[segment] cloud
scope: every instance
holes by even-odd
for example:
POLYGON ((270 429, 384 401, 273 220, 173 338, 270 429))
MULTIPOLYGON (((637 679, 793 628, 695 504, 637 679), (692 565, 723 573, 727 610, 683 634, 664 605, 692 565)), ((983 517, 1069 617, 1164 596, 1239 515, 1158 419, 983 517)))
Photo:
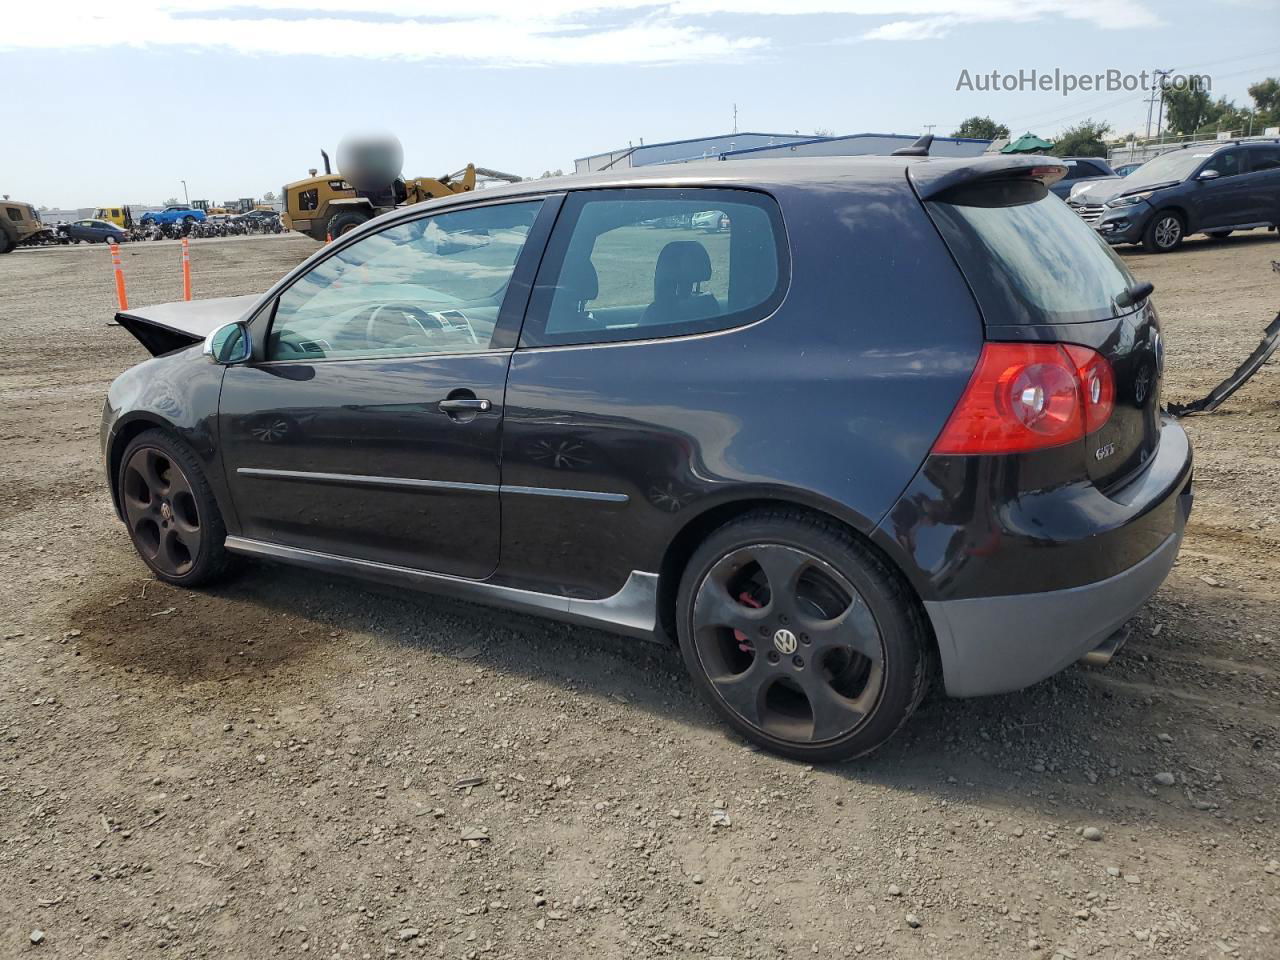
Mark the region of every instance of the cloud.
POLYGON ((842 23, 861 18, 896 18, 861 33, 864 40, 921 40, 943 36, 958 26, 987 22, 1028 22, 1052 17, 1086 20, 1100 27, 1138 27, 1157 22, 1145 0, 787 0, 565 0, 347 0, 105 0, 46 0, 12 6, 6 14, 0 49, 77 49, 111 47, 207 49, 257 55, 299 55, 469 63, 488 66, 633 65, 739 61, 769 48, 770 38, 759 35, 761 18, 822 17, 842 23))

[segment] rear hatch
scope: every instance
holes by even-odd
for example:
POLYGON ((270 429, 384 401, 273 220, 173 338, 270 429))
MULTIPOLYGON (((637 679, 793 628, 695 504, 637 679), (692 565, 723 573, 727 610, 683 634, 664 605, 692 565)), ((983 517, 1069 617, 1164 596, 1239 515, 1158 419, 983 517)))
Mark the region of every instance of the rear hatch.
MULTIPOLYGON (((1136 475, 1154 454, 1161 434, 1159 410, 1163 352, 1158 314, 1122 260, 1083 221, 1031 174, 1043 167, 956 183, 925 197, 926 206, 971 287, 983 315, 987 341, 1075 345, 1093 349, 1109 364, 1114 380, 1114 405, 1107 420, 1088 431, 1079 445, 1080 469, 1104 491, 1119 487, 1136 475)), ((1083 392, 1100 389, 1082 381, 1083 392)))

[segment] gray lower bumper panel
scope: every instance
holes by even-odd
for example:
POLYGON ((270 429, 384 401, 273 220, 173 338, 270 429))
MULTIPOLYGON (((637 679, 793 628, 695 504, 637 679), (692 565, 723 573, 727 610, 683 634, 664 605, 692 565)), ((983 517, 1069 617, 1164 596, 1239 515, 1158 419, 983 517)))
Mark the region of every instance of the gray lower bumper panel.
POLYGON ((924 603, 937 637, 947 694, 961 698, 1015 691, 1057 673, 1095 648, 1137 611, 1164 581, 1176 558, 1183 533, 1179 528, 1144 560, 1112 578, 1086 585, 1051 592, 924 603))

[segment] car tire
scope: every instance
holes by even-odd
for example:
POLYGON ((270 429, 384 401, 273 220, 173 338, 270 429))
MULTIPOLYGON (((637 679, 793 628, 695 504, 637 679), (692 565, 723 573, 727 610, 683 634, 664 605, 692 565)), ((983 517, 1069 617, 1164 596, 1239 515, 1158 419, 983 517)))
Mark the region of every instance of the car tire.
POLYGON ((195 223, 196 217, 189 215, 183 217, 184 223, 190 224, 195 223))
POLYGON ((1152 217, 1143 234, 1142 245, 1148 253, 1168 253, 1176 249, 1183 241, 1185 234, 1185 223, 1178 213, 1168 210, 1159 212, 1152 217))
POLYGON ((1218 231, 1210 231, 1205 234, 1212 240, 1221 240, 1227 238, 1232 234, 1233 230, 1222 230, 1218 231))
POLYGON ((327 222, 326 227, 327 235, 335 239, 342 235, 355 229, 370 219, 369 215, 356 211, 343 211, 333 215, 327 222))
POLYGON ((10 253, 17 245, 4 230, 0 230, 0 255, 10 253))
POLYGON ((212 582, 227 573, 232 558, 225 548, 226 528, 217 503, 198 458, 185 443, 161 428, 148 429, 131 440, 123 452, 117 477, 117 495, 128 533, 139 555, 159 580, 187 588, 212 582))
POLYGON ((677 630, 681 653, 696 688, 731 727, 753 743, 778 754, 806 762, 846 761, 871 752, 893 736, 908 720, 927 691, 933 671, 933 652, 921 609, 900 576, 866 544, 837 522, 798 510, 772 509, 749 513, 717 529, 697 549, 684 569, 677 596, 677 630))

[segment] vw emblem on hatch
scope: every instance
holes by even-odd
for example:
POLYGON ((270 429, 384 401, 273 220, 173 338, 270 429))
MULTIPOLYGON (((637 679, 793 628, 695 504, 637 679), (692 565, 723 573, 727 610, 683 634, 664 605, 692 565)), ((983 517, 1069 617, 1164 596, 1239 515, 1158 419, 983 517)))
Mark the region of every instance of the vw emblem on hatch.
POLYGON ((781 628, 774 633, 773 642, 775 647, 782 655, 791 655, 797 650, 797 639, 794 633, 785 628, 781 628))

